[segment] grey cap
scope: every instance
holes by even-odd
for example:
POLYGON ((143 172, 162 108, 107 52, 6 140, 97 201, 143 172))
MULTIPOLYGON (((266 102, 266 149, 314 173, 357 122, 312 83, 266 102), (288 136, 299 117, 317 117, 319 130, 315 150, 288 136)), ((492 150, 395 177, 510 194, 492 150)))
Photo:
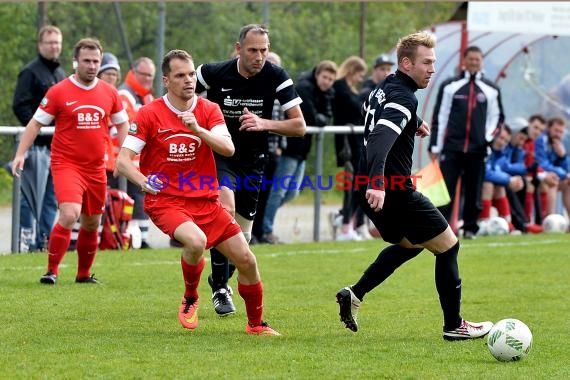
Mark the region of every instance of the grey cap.
POLYGON ((373 67, 375 68, 381 65, 385 64, 394 65, 394 64, 393 60, 392 62, 388 55, 384 54, 380 54, 382 55, 377 56, 375 60, 374 61, 373 67))
POLYGON ((120 67, 119 62, 115 55, 114 54, 105 52, 103 55, 100 68, 98 74, 98 75, 109 69, 114 69, 120 72, 120 67))

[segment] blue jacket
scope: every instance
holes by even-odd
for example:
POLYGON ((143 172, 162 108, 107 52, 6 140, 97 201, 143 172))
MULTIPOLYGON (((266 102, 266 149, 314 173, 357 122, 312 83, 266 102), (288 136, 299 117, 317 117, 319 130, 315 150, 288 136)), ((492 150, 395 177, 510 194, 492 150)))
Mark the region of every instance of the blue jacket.
POLYGON ((560 179, 565 179, 568 173, 568 156, 566 155, 562 157, 558 156, 553 150, 546 132, 545 132, 539 136, 535 143, 535 152, 536 160, 541 167, 546 171, 553 172, 557 174, 560 179))

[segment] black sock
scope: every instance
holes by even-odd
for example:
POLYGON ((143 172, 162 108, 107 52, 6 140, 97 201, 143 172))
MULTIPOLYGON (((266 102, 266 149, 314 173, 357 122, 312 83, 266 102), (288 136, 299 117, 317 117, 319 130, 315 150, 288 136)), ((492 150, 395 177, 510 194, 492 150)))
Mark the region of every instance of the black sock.
POLYGON ((220 252, 217 249, 213 248, 210 250, 211 262, 212 274, 212 278, 213 282, 212 287, 213 292, 214 292, 224 287, 227 287, 227 283, 229 278, 229 260, 220 252))
POLYGON ((458 241, 454 246, 445 252, 435 255, 436 259, 435 268, 435 283, 444 317, 444 329, 448 330, 452 330, 460 326, 462 319, 460 314, 461 292, 461 281, 459 274, 457 259, 460 245, 458 241))
POLYGON ((382 283, 386 279, 399 267, 407 261, 417 256, 424 248, 407 248, 397 245, 392 245, 383 249, 373 263, 369 266, 356 284, 352 288, 353 292, 358 299, 363 300, 364 295, 382 283))

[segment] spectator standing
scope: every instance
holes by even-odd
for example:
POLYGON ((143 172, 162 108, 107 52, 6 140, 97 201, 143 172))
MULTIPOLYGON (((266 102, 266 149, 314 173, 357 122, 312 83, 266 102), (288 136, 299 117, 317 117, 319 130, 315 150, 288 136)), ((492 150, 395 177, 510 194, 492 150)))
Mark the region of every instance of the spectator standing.
POLYGON ((444 179, 451 198, 451 204, 440 208, 445 218, 450 221, 455 197, 461 198, 461 192, 456 195, 456 189, 460 176, 464 197, 462 217, 463 223, 464 238, 469 239, 474 238, 479 228, 477 222, 482 209, 481 200, 482 185, 485 173, 485 160, 488 146, 492 139, 498 126, 504 122, 500 90, 494 83, 484 77, 482 70, 483 56, 481 49, 475 46, 470 46, 465 51, 463 56, 465 69, 459 76, 444 81, 439 89, 433 114, 430 147, 430 158, 439 160, 444 179))
MULTIPOLYGON (((299 105, 301 101, 295 90, 292 80, 284 69, 266 61, 270 46, 268 29, 261 25, 252 24, 242 27, 238 40, 235 44, 237 57, 221 62, 201 64, 197 69, 198 81, 195 89, 199 94, 207 90, 207 98, 220 106, 235 146, 235 154, 231 157, 225 157, 215 154, 218 178, 221 187, 220 200, 235 218, 241 227, 247 241, 251 239, 252 224, 256 213, 258 198, 268 154, 268 134, 272 133, 287 136, 304 136, 306 128, 304 118, 299 105), (272 116, 275 98, 279 101, 286 115, 285 120, 272 120, 272 116)), ((227 283, 233 269, 229 267, 227 258, 215 249, 211 249, 212 274, 210 282, 212 287, 214 308, 218 315, 223 316, 235 313, 235 309, 227 283)))
POLYGON ((108 133, 108 122, 107 115, 111 115, 111 120, 118 128, 120 142, 124 138, 128 127, 128 117, 123 108, 116 89, 97 78, 103 52, 98 40, 87 38, 78 41, 73 50, 75 73, 49 89, 33 117, 27 125, 15 155, 12 165, 12 173, 17 176, 24 166, 25 154, 36 138, 41 128, 55 121, 55 132, 53 137, 51 170, 54 182, 54 187, 59 207, 59 216, 57 222, 51 232, 48 247, 48 270, 40 279, 41 283, 54 285, 58 278, 60 264, 68 248, 74 223, 79 219, 81 224, 77 242, 78 266, 75 282, 97 284, 98 280, 92 275, 91 270, 96 255, 98 242, 98 230, 105 203, 107 187, 105 168, 105 140, 108 133))
MULTIPOLYGON (((156 72, 155 64, 149 57, 141 57, 134 62, 133 67, 126 75, 124 83, 119 86, 119 93, 130 122, 134 121, 138 111, 142 106, 151 102, 154 98, 152 94, 153 84, 156 72)), ((127 193, 135 202, 131 224, 138 226, 141 232, 141 248, 146 249, 151 248, 148 242, 150 222, 149 217, 144 212, 143 199, 144 201, 144 193, 136 186, 129 182, 127 185, 127 193)), ((138 159, 136 159, 134 164, 138 164, 138 159)))
MULTIPOLYGON (((29 123, 48 89, 55 84, 65 79, 65 73, 60 64, 59 59, 62 49, 62 34, 58 26, 48 25, 41 28, 38 34, 38 56, 27 64, 19 73, 13 100, 13 111, 21 124, 25 126, 29 123)), ((46 184, 42 209, 38 210, 40 218, 36 221, 27 199, 21 195, 20 212, 20 223, 21 251, 43 251, 46 247, 50 232, 53 227, 57 211, 57 204, 53 187, 53 179, 50 171, 46 184), (36 228, 34 239, 34 224, 36 228)), ((28 154, 39 154, 42 149, 49 156, 53 137, 48 135, 42 135, 37 137, 28 154)))
POLYGON ((235 149, 222 114, 218 105, 195 94, 196 72, 192 57, 184 50, 172 50, 164 57, 161 68, 166 95, 141 108, 120 152, 118 168, 120 172, 145 193, 145 210, 162 231, 183 244, 181 263, 185 289, 178 315, 180 322, 184 328, 192 330, 197 329, 199 301, 198 286, 205 263, 204 250, 214 246, 233 260, 238 269, 238 292, 245 302, 248 321, 245 331, 252 335, 281 335, 263 322, 263 288, 256 261, 237 223, 220 202, 213 151, 224 156, 231 156, 235 149), (155 181, 152 174, 158 171, 171 180, 167 185, 155 181), (136 154, 141 154, 140 171, 133 163, 136 154), (201 180, 206 177, 214 179, 212 186, 204 185, 201 180))
MULTIPOLYGON (((295 198, 299 192, 299 187, 305 172, 305 163, 311 148, 313 134, 307 134, 303 137, 287 137, 287 144, 278 160, 275 176, 276 183, 271 187, 263 221, 263 235, 260 243, 276 244, 280 241, 273 233, 273 228, 278 208, 295 198)), ((331 103, 334 93, 332 86, 336 78, 338 69, 335 62, 328 60, 323 60, 311 71, 301 76, 296 88, 302 100, 301 109, 307 125, 312 126, 323 127, 330 123, 332 115, 331 103)))
MULTIPOLYGON (((118 188, 118 178, 113 175, 117 155, 120 148, 117 136, 117 128, 111 123, 109 123, 109 133, 107 136, 106 166, 108 182, 108 185, 113 188, 118 188)), ((120 66, 117 57, 111 53, 105 52, 103 55, 100 69, 98 74, 98 78, 116 88, 120 81, 120 66)))
POLYGON ((411 179, 412 159, 416 136, 423 137, 429 135, 429 127, 416 117, 418 104, 415 92, 426 87, 435 71, 435 37, 430 34, 421 31, 400 39, 397 46, 398 70, 375 89, 363 107, 366 116, 364 136, 366 143, 357 173, 369 179, 366 184, 360 184, 357 190, 358 199, 363 209, 380 232, 383 239, 391 244, 383 250, 355 284, 341 289, 336 296, 340 310, 339 315, 346 328, 354 332, 358 331, 357 314, 365 295, 385 281, 396 269, 419 254, 424 248, 435 254, 435 282, 443 315, 443 339, 448 340, 461 340, 479 338, 487 334, 493 325, 491 322, 473 323, 463 319, 460 313, 461 295, 461 282, 457 260, 460 244, 443 216, 428 199, 414 189, 411 179))
MULTIPOLYGON (((274 134, 268 134, 268 158, 264 174, 265 178, 273 178, 279 157, 286 146, 286 137, 274 134)), ((262 240, 263 234, 263 221, 271 186, 262 186, 259 193, 257 209, 254 219, 252 229, 252 234, 250 244, 257 244, 262 240)), ((272 120, 284 120, 285 114, 277 98, 274 102, 272 120)), ((279 55, 274 52, 270 51, 267 56, 267 61, 282 68, 282 61, 279 55)))
MULTIPOLYGON (((334 125, 343 126, 362 126, 364 119, 361 112, 362 102, 359 88, 363 81, 367 68, 366 62, 362 58, 355 56, 350 56, 339 66, 338 77, 333 86, 334 96, 332 103, 333 119, 334 125)), ((364 222, 364 215, 357 203, 353 201, 353 188, 351 186, 343 192, 343 204, 339 214, 330 215, 333 226, 333 237, 339 240, 362 240, 362 235, 369 239, 368 228, 364 222), (340 233, 335 232, 340 226, 340 233), (353 227, 352 221, 354 216, 355 222, 353 227)), ((348 134, 335 134, 335 145, 338 167, 344 167, 344 171, 348 176, 352 176, 357 166, 364 147, 362 134, 350 133, 348 134)))
POLYGON ((375 89, 377 85, 387 77, 392 71, 394 63, 390 60, 389 56, 385 54, 381 54, 374 59, 373 65, 373 69, 370 77, 362 83, 361 96, 363 100, 366 100, 371 91, 375 89))

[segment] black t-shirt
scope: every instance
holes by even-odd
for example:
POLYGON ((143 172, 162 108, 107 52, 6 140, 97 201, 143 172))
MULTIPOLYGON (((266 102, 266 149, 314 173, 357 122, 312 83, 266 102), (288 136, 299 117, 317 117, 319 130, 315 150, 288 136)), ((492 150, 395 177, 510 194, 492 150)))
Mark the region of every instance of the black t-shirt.
POLYGON ((261 71, 252 77, 246 78, 238 72, 238 57, 230 60, 221 62, 202 64, 197 69, 198 78, 196 92, 200 93, 207 90, 207 98, 220 106, 236 149, 234 157, 245 157, 268 153, 268 132, 239 132, 240 123, 239 119, 243 112, 244 108, 264 119, 272 119, 272 113, 275 99, 277 99, 285 112, 286 111, 302 102, 296 91, 293 82, 285 70, 268 62, 265 63, 261 71))
MULTIPOLYGON (((408 178, 411 174, 415 135, 419 124, 419 120, 416 115, 418 102, 414 93, 418 88, 417 84, 407 75, 397 70, 396 74, 389 75, 371 94, 370 98, 364 103, 363 108, 365 112, 365 128, 364 135, 366 147, 366 157, 367 161, 366 170, 361 174, 368 175, 371 179, 382 174, 389 182, 391 178, 401 179, 406 178, 404 185, 406 189, 413 190, 412 181, 408 178)), ((376 183, 376 187, 384 185, 383 183, 376 183)), ((387 185, 386 190, 391 190, 390 186, 387 185)))

